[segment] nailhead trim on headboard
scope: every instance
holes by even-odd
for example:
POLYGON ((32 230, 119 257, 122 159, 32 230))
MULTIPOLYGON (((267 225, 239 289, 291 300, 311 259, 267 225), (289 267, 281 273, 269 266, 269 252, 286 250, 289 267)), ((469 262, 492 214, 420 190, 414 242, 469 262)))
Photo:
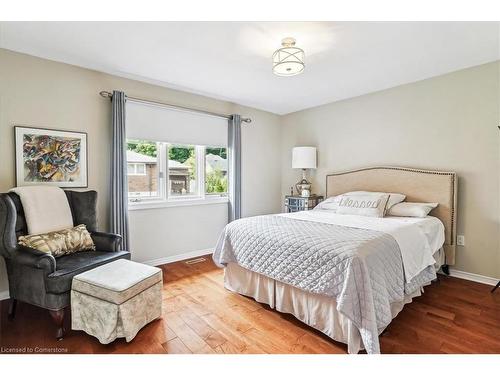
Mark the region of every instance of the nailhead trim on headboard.
POLYGON ((337 176, 357 172, 369 170, 396 170, 408 172, 412 172, 422 174, 446 175, 452 176, 451 192, 450 193, 452 198, 451 203, 451 227, 450 231, 451 235, 451 245, 455 245, 455 241, 456 216, 455 205, 456 199, 455 195, 456 173, 454 172, 437 171, 425 170, 414 168, 402 167, 380 166, 376 166, 372 167, 368 167, 335 173, 327 174, 326 177, 326 194, 328 191, 328 178, 332 176, 337 176))

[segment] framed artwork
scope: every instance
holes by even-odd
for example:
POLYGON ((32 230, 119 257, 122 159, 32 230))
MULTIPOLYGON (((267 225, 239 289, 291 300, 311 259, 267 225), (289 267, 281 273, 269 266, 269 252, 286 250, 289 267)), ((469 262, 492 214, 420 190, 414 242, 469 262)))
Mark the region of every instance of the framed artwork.
POLYGON ((47 184, 62 187, 87 187, 87 133, 15 126, 16 180, 16 185, 21 186, 47 184))

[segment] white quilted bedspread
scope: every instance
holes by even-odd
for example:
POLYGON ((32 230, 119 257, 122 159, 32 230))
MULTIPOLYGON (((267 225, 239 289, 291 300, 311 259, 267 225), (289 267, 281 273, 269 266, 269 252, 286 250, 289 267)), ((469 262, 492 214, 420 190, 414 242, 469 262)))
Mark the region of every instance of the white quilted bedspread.
POLYGON ((368 353, 380 353, 378 336, 392 320, 390 303, 404 300, 404 293, 408 294, 437 277, 433 266, 427 267, 408 283, 405 282, 401 253, 397 242, 391 235, 377 231, 304 220, 296 220, 289 217, 277 215, 267 215, 236 220, 226 226, 218 241, 213 257, 215 263, 221 266, 234 262, 247 269, 310 292, 330 296, 336 298, 338 311, 350 319, 359 330, 365 347, 368 353))

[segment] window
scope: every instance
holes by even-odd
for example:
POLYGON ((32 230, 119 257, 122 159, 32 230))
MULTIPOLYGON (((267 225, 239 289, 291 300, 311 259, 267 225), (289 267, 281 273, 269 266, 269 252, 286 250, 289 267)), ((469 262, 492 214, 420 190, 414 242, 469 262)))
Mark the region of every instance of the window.
POLYGON ((227 154, 226 146, 228 125, 226 119, 193 112, 176 110, 153 104, 127 100, 126 105, 126 119, 128 142, 127 162, 131 165, 127 168, 130 208, 135 209, 185 205, 208 204, 228 201, 227 154))
POLYGON ((227 150, 223 147, 205 147, 205 193, 212 195, 219 195, 223 196, 227 195, 228 182, 227 175, 227 150))
POLYGON ((140 140, 127 140, 127 153, 128 196, 132 200, 158 198, 162 195, 160 193, 159 164, 159 144, 156 142, 152 142, 140 140))
POLYGON ((198 196, 197 155, 197 147, 190 145, 168 145, 168 174, 169 186, 168 193, 170 197, 189 196, 198 196))
POLYGON ((128 139, 127 147, 128 196, 132 205, 157 205, 164 206, 205 202, 210 203, 226 200, 228 182, 227 177, 227 149, 223 147, 212 147, 196 145, 177 144, 128 139))
POLYGON ((127 166, 128 175, 146 175, 146 164, 144 163, 129 163, 128 161, 127 166))

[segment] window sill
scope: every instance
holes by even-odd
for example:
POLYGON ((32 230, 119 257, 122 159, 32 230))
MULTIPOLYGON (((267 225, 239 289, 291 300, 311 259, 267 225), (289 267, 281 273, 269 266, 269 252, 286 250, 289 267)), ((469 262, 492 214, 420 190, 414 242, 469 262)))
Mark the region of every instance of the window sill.
POLYGON ((228 203, 228 197, 208 197, 202 198, 181 199, 165 201, 153 201, 133 202, 129 202, 128 207, 128 211, 138 210, 153 209, 173 207, 192 206, 204 205, 217 204, 223 204, 228 203))

